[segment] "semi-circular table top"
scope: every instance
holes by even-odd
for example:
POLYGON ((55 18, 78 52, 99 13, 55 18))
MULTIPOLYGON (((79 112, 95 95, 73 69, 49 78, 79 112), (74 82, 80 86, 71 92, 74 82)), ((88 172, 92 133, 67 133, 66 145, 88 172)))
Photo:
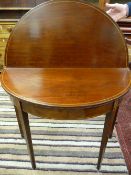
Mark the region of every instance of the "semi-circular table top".
POLYGON ((104 103, 118 98, 125 94, 128 90, 130 86, 130 72, 128 68, 70 68, 6 68, 2 74, 2 85, 5 90, 11 95, 19 99, 33 103, 39 104, 47 106, 66 107, 87 107, 104 103))

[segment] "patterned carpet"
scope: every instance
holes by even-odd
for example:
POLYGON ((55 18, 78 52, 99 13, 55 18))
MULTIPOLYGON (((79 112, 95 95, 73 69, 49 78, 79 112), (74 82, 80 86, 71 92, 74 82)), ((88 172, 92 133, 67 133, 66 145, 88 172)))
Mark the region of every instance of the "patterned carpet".
POLYGON ((13 106, 12 105, 9 98, 2 88, 0 88, 0 175, 6 175, 4 174, 13 175, 26 175, 24 174, 33 175, 94 175, 122 175, 128 174, 127 169, 119 144, 114 134, 113 137, 108 143, 105 155, 100 172, 97 171, 96 168, 97 161, 102 132, 104 120, 104 116, 100 116, 96 118, 90 120, 68 121, 63 121, 45 120, 34 116, 30 116, 30 123, 35 154, 37 170, 32 170, 25 142, 25 140, 21 138, 18 127, 13 106))
POLYGON ((124 97, 120 105, 120 107, 118 113, 116 129, 118 134, 119 141, 123 152, 128 169, 130 175, 131 175, 131 89, 124 97))

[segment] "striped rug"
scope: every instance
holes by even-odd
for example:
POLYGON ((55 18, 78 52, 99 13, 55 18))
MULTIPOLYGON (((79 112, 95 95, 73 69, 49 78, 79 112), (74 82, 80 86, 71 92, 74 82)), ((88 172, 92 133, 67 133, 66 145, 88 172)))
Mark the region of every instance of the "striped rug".
POLYGON ((70 121, 62 121, 46 120, 30 115, 30 125, 31 129, 34 148, 37 168, 36 170, 32 170, 28 154, 26 145, 25 140, 21 138, 18 127, 13 106, 8 96, 0 86, 0 175, 6 175, 4 174, 13 175, 66 175, 123 175, 128 174, 127 169, 119 144, 114 134, 113 137, 108 143, 105 155, 103 161, 101 169, 99 172, 96 170, 96 166, 98 157, 98 153, 100 144, 104 120, 104 116, 100 116, 96 118, 90 120, 70 121))

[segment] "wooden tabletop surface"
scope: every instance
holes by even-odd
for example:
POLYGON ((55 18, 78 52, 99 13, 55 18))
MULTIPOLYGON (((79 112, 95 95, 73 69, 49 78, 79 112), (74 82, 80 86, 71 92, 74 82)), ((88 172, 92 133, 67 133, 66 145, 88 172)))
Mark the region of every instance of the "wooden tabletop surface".
POLYGON ((124 94, 128 89, 130 85, 130 72, 128 68, 6 68, 2 75, 2 85, 7 92, 23 100, 39 104, 50 106, 71 107, 84 106, 88 106, 100 104, 117 98, 124 94))

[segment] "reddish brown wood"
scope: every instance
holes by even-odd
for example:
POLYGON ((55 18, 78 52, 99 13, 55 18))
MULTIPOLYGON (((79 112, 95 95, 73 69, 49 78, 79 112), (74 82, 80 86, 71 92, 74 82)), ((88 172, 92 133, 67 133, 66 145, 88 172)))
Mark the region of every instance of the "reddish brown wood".
POLYGON ((28 113, 46 118, 61 119, 82 119, 92 117, 98 115, 107 113, 104 128, 97 167, 99 170, 108 139, 112 132, 116 120, 115 115, 107 115, 113 113, 114 105, 128 90, 130 86, 130 72, 127 67, 128 63, 128 57, 126 44, 122 34, 115 22, 99 9, 89 4, 78 1, 51 1, 49 2, 38 6, 32 10, 21 19, 12 33, 7 45, 5 61, 6 67, 2 74, 2 86, 10 95, 13 100, 14 105, 17 109, 23 132, 26 139, 32 165, 33 169, 36 167, 28 120, 28 113))
POLYGON ((21 122, 20 119, 21 116, 19 114, 18 108, 14 105, 15 110, 18 123, 20 132, 21 133, 21 137, 24 138, 24 135, 21 122))
POLYGON ((2 75, 2 84, 4 88, 8 88, 10 94, 14 95, 20 99, 23 99, 30 102, 48 106, 65 107, 75 107, 88 106, 92 106, 113 100, 123 95, 128 89, 130 85, 130 74, 128 68, 86 68, 28 68, 6 68, 2 75))
POLYGON ((117 122, 116 121, 118 111, 119 107, 119 102, 120 101, 116 100, 113 105, 112 114, 111 112, 112 122, 112 128, 110 133, 109 138, 112 138, 114 127, 117 122))
POLYGON ((26 14, 19 23, 17 23, 16 27, 9 40, 6 55, 5 64, 10 67, 76 67, 126 67, 128 62, 128 58, 126 50, 127 49, 121 32, 118 28, 115 22, 109 18, 105 13, 96 7, 91 5, 80 2, 74 1, 62 2, 56 1, 58 2, 47 3, 41 5, 37 7, 37 10, 33 10, 26 14))
POLYGON ((20 120, 21 121, 17 121, 21 123, 21 125, 22 133, 24 134, 24 138, 26 139, 27 146, 29 153, 32 166, 33 169, 37 168, 36 167, 34 153, 32 144, 32 140, 30 130, 28 115, 28 113, 24 112, 21 106, 21 102, 17 99, 15 97, 15 106, 17 109, 18 116, 20 120))
MULTIPOLYGON (((110 111, 109 113, 107 113, 105 120, 105 122, 103 132, 101 144, 100 149, 98 161, 97 165, 97 169, 99 170, 101 166, 101 163, 104 155, 105 149, 108 141, 109 135, 110 137, 110 132, 112 129, 113 122, 110 111)), ((114 115, 113 118, 114 120, 114 115)))

